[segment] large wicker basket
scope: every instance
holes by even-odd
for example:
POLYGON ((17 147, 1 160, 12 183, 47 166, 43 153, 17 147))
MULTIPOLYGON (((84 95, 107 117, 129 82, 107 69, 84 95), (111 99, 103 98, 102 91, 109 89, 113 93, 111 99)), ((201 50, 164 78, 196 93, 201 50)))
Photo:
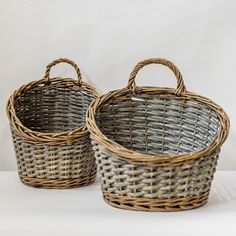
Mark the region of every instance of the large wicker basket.
POLYGON ((98 95, 95 89, 90 85, 82 81, 80 71, 77 65, 73 62, 67 59, 62 58, 52 62, 47 66, 44 78, 40 80, 31 82, 21 87, 10 96, 7 106, 7 112, 10 124, 18 166, 18 172, 21 180, 24 184, 35 187, 56 188, 69 188, 81 186, 89 184, 93 182, 96 176, 96 167, 94 155, 89 136, 89 132, 86 127, 86 112, 90 104, 98 95), (51 67, 59 63, 67 63, 73 66, 77 74, 77 80, 69 78, 50 78, 49 74, 51 67))
POLYGON ((99 176, 101 180, 103 196, 106 202, 115 207, 134 210, 153 211, 179 211, 198 207, 206 203, 208 198, 211 184, 217 163, 220 148, 228 134, 229 120, 222 108, 207 98, 186 91, 181 74, 176 66, 168 60, 159 58, 144 60, 136 65, 131 74, 126 88, 110 92, 97 99, 91 104, 87 114, 87 125, 93 141, 99 176), (162 64, 170 68, 174 73, 177 79, 177 88, 143 87, 137 87, 135 83, 136 74, 144 66, 151 63, 162 64))

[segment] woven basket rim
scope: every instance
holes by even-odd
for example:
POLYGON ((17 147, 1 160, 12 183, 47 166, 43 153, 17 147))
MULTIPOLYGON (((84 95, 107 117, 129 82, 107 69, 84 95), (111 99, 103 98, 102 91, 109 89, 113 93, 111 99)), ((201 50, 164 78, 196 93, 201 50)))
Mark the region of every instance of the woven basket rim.
POLYGON ((170 88, 165 88, 146 86, 140 86, 135 88, 135 92, 132 88, 124 88, 112 91, 99 97, 91 103, 89 108, 87 112, 87 126, 91 134, 92 139, 93 139, 104 149, 115 157, 132 163, 160 163, 179 163, 184 161, 198 158, 202 157, 206 157, 211 154, 215 152, 224 142, 228 135, 230 122, 229 118, 223 109, 217 104, 210 99, 192 92, 184 91, 176 95, 176 89, 170 88), (162 154, 164 155, 147 154, 135 151, 128 149, 116 142, 108 138, 97 126, 95 116, 98 111, 106 104, 110 101, 115 99, 126 95, 132 93, 138 94, 143 93, 154 93, 160 95, 171 95, 188 100, 194 100, 205 105, 205 106, 209 107, 216 112, 219 118, 220 122, 220 129, 217 135, 211 144, 205 148, 198 151, 195 151, 178 154, 162 154))
POLYGON ((80 86, 77 80, 70 78, 55 77, 50 79, 50 83, 45 83, 45 78, 35 81, 30 82, 23 85, 12 93, 7 102, 6 110, 9 121, 10 126, 12 130, 18 134, 22 138, 31 143, 40 144, 44 143, 51 144, 57 144, 62 143, 73 142, 82 137, 90 135, 86 125, 81 126, 74 130, 59 132, 42 132, 34 131, 30 129, 23 125, 16 115, 14 104, 15 100, 20 96, 29 91, 37 89, 43 89, 49 87, 55 87, 57 86, 63 88, 77 87, 81 90, 85 91, 89 95, 93 96, 96 98, 100 96, 99 94, 93 86, 83 81, 82 80, 80 86))
POLYGON ((215 152, 223 143, 228 136, 229 128, 229 119, 227 115, 221 107, 209 99, 194 93, 186 91, 182 75, 178 68, 170 61, 164 58, 148 58, 141 61, 134 67, 129 77, 128 84, 125 88, 112 91, 102 96, 91 103, 87 113, 87 126, 93 139, 94 139, 108 152, 117 158, 122 159, 131 163, 149 163, 156 164, 169 163, 176 164, 188 160, 195 159, 201 157, 206 157, 215 152), (133 93, 151 93, 166 94, 168 93, 184 99, 192 99, 202 103, 211 108, 217 113, 220 119, 220 131, 212 143, 207 147, 202 150, 178 154, 168 154, 158 155, 141 153, 139 152, 130 150, 121 145, 116 142, 109 139, 103 134, 96 124, 95 115, 99 108, 100 108, 110 100, 120 96, 124 96, 128 93, 133 93), (177 89, 145 86, 137 87, 136 84, 135 79, 140 69, 149 64, 160 64, 165 66, 172 70, 177 80, 177 89))

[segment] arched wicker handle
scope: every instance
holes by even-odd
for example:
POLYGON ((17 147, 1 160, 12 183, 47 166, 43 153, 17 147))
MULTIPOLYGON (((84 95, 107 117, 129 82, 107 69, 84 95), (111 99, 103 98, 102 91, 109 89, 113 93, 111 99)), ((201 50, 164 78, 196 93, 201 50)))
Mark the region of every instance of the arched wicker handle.
POLYGON ((136 91, 136 86, 135 79, 137 74, 140 69, 147 65, 152 64, 161 64, 166 66, 171 69, 174 73, 176 77, 177 81, 176 95, 180 95, 182 93, 180 92, 185 92, 186 90, 183 80, 182 76, 179 70, 171 61, 161 58, 149 58, 151 59, 146 59, 138 63, 134 68, 130 75, 128 83, 127 88, 131 89, 134 91, 136 91))
POLYGON ((80 70, 77 64, 70 60, 66 58, 60 58, 56 60, 55 60, 49 64, 48 65, 46 68, 45 75, 44 74, 45 84, 49 84, 50 82, 50 76, 49 76, 51 68, 57 64, 61 63, 65 63, 69 64, 74 67, 75 71, 76 70, 78 82, 78 85, 81 86, 82 82, 82 77, 80 71, 80 70))

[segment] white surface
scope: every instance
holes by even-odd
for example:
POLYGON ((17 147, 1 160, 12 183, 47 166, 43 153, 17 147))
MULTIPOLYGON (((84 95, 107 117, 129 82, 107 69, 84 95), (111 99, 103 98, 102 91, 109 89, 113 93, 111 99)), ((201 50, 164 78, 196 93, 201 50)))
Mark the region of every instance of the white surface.
MULTIPOLYGON (((182 71, 187 89, 209 97, 221 105, 231 117, 231 135, 223 149, 219 165, 219 169, 236 169, 236 121, 236 112, 235 105, 236 97, 235 88, 236 82, 235 77, 236 29, 235 25, 236 19, 236 1, 232 0, 147 0, 98 0, 42 0, 38 1, 28 0, 0 0, 0 27, 1 31, 0 46, 0 170, 15 170, 15 160, 5 112, 6 100, 13 91, 21 85, 30 81, 42 78, 47 64, 58 57, 67 57, 76 61, 80 66, 84 79, 90 81, 104 92, 126 86, 129 74, 134 66, 138 61, 148 57, 166 57, 173 61, 182 71)), ((138 76, 137 85, 176 86, 175 78, 168 70, 160 66, 150 66, 142 71, 138 76)), ((52 75, 74 75, 70 67, 60 66, 52 71, 52 75)))
POLYGON ((32 235, 37 236, 54 236, 52 235, 63 236, 67 235, 74 236, 82 235, 85 236, 119 236, 123 235, 148 236, 160 235, 171 236, 175 235, 188 236, 220 235, 235 236, 236 232, 235 219, 236 221, 236 171, 217 171, 213 184, 210 198, 208 203, 200 208, 183 212, 171 213, 139 212, 123 210, 111 207, 103 201, 98 182, 86 187, 68 190, 51 190, 39 189, 27 187, 21 184, 15 172, 0 172, 0 235, 5 236, 28 236, 32 235))

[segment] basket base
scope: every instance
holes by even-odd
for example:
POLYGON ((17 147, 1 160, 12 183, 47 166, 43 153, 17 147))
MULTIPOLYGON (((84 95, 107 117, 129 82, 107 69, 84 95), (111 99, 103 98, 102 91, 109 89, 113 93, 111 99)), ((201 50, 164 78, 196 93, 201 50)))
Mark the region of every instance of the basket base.
POLYGON ((206 192, 199 196, 191 197, 187 197, 168 199, 158 199, 138 198, 132 197, 119 195, 110 193, 103 191, 103 197, 105 201, 106 202, 110 205, 114 207, 119 208, 130 210, 142 211, 157 212, 171 212, 187 210, 197 208, 207 203, 209 195, 209 192, 206 192))
POLYGON ((96 177, 96 172, 88 176, 81 178, 75 178, 60 180, 62 179, 54 179, 38 178, 34 178, 26 176, 21 175, 19 174, 20 179, 23 184, 27 186, 38 188, 58 189, 64 189, 80 187, 88 185, 94 182, 96 177))

